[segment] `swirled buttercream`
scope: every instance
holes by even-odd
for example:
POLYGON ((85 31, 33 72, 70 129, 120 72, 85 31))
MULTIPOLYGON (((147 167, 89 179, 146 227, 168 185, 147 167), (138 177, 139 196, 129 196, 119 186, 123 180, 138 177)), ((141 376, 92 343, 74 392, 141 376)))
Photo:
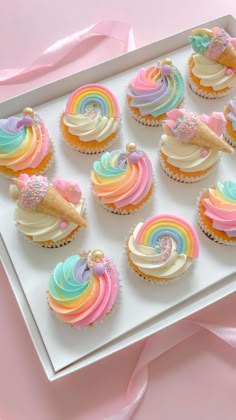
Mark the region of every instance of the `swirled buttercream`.
POLYGON ((227 88, 232 88, 236 83, 236 72, 227 72, 227 67, 215 61, 209 59, 202 55, 198 54, 195 54, 192 56, 194 64, 192 68, 192 73, 199 79, 202 86, 209 87, 213 88, 214 91, 218 91, 227 88))
POLYGON ((118 280, 116 271, 109 258, 99 250, 83 255, 74 255, 68 258, 63 262, 58 263, 54 270, 49 282, 48 299, 49 305, 59 319, 73 326, 87 326, 97 322, 104 318, 111 310, 115 301, 118 289, 118 280), (99 258, 93 258, 94 253, 99 255, 99 258))
POLYGON ((199 249, 199 243, 197 235, 193 227, 184 220, 176 216, 170 215, 159 215, 151 218, 144 222, 137 225, 130 236, 128 242, 128 258, 131 265, 139 274, 151 280, 166 280, 178 277, 184 273, 191 265, 194 259, 198 257, 199 249))
MULTIPOLYGON (((130 142, 130 145, 134 145, 134 150, 125 154, 119 150, 116 150, 112 152, 107 152, 103 154, 100 161, 95 161, 91 175, 93 194, 105 205, 114 205, 118 210, 130 205, 135 206, 140 204, 151 190, 153 179, 153 173, 151 164, 149 159, 145 152, 136 149, 135 145, 130 142)), ((129 148, 129 144, 126 146, 129 148)))
POLYGON ((0 165, 10 169, 16 172, 25 170, 29 168, 37 168, 38 166, 43 160, 48 153, 50 148, 50 142, 47 130, 43 121, 38 114, 34 112, 32 118, 28 116, 23 118, 11 117, 7 119, 0 119, 0 165))
POLYGON ((157 66, 152 66, 147 69, 143 68, 139 70, 137 75, 131 81, 127 91, 128 98, 130 98, 129 105, 137 109, 142 117, 150 115, 153 117, 158 117, 164 114, 170 110, 177 107, 182 101, 184 94, 184 82, 180 73, 176 67, 171 64, 161 64, 157 66))
POLYGON ((236 238, 236 182, 228 180, 223 183, 217 182, 216 188, 209 188, 202 201, 205 210, 204 214, 212 221, 213 228, 219 231, 226 233, 229 238, 236 238))

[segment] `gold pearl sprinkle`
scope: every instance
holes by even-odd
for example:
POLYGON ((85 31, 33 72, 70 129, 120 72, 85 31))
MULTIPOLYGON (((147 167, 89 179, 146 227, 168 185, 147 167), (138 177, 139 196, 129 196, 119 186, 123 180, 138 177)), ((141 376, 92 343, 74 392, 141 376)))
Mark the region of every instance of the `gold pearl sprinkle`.
POLYGON ((99 249, 97 249, 93 251, 91 255, 91 257, 94 261, 98 262, 96 261, 101 261, 103 259, 104 255, 104 253, 99 249))
POLYGON ((172 65, 172 60, 169 58, 165 58, 165 59, 161 61, 161 65, 166 65, 164 64, 171 65, 172 65))
POLYGON ((132 143, 128 143, 126 146, 126 149, 127 153, 128 153, 136 151, 136 144, 131 142, 132 143))
POLYGON ((34 116, 34 112, 32 108, 28 107, 26 107, 23 109, 23 113, 26 115, 34 116))

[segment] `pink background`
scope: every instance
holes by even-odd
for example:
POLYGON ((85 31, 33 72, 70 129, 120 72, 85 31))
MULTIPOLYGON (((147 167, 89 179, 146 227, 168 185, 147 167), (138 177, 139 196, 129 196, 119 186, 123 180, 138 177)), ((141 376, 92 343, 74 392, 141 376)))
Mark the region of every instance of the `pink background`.
MULTIPOLYGON (((116 411, 124 404, 126 387, 144 343, 139 343, 92 366, 53 383, 48 382, 36 354, 4 272, 1 269, 0 318, 1 344, 0 351, 0 418, 4 420, 55 420, 100 419, 116 411)), ((185 0, 162 2, 155 0, 140 2, 136 0, 120 0, 116 2, 106 0, 83 2, 76 0, 64 1, 32 0, 27 2, 7 1, 1 12, 0 39, 0 69, 15 67, 23 67, 30 63, 49 45, 62 37, 78 31, 102 19, 114 19, 128 22, 132 25, 137 47, 141 46, 190 27, 226 14, 236 15, 236 0, 214 0, 193 2, 185 0)), ((150 420, 186 419, 235 420, 236 352, 219 339, 207 332, 201 332, 170 350, 150 364, 148 389, 142 402, 134 416, 137 420, 146 418, 150 420)), ((123 52, 123 47, 118 41, 106 40, 101 37, 80 46, 68 59, 66 64, 44 76, 24 84, 0 86, 0 101, 97 63, 123 52)), ((225 325, 236 326, 236 293, 195 315, 197 319, 225 325)))

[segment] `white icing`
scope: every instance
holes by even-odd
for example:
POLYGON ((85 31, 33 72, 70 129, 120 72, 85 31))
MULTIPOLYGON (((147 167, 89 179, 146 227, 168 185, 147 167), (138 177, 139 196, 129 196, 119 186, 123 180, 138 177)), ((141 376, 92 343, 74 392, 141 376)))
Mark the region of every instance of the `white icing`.
POLYGON ((197 145, 193 144, 184 144, 177 141, 175 137, 169 136, 165 134, 161 136, 162 143, 161 150, 167 157, 167 162, 173 166, 173 167, 181 169, 183 172, 187 172, 189 173, 197 171, 205 170, 209 168, 215 164, 219 160, 220 152, 212 149, 208 149, 207 148, 208 152, 207 156, 200 156, 203 148, 197 145))
POLYGON ((143 224, 144 223, 139 223, 134 230, 133 235, 130 236, 128 243, 128 247, 130 251, 130 258, 134 265, 138 267, 141 272, 147 275, 159 278, 171 278, 182 275, 190 266, 192 263, 192 258, 189 257, 183 254, 177 254, 175 240, 171 238, 172 243, 172 247, 171 252, 168 258, 163 258, 163 254, 158 254, 155 248, 143 245, 136 242, 137 235, 143 224))
MULTIPOLYGON (((77 226, 77 225, 73 223, 69 223, 65 229, 61 229, 59 225, 62 220, 56 217, 32 210, 23 208, 18 205, 15 211, 14 218, 17 224, 18 229, 26 235, 32 236, 34 242, 42 242, 51 240, 55 242, 63 239, 69 235, 77 226)), ((82 198, 78 204, 72 205, 77 211, 81 215, 83 215, 85 211, 85 200, 82 198)))
POLYGON ((112 134, 117 132, 119 125, 120 118, 109 118, 98 113, 97 114, 89 115, 76 114, 74 115, 70 114, 66 114, 63 118, 64 123, 68 128, 69 132, 74 135, 79 137, 81 141, 85 142, 94 140, 98 142, 102 142, 112 134))
POLYGON ((207 58, 200 54, 194 54, 193 57, 194 65, 192 69, 192 73, 198 78, 200 79, 200 85, 207 87, 212 87, 216 91, 226 88, 230 88, 236 85, 236 74, 233 72, 232 74, 228 75, 225 74, 227 67, 213 60, 207 58))

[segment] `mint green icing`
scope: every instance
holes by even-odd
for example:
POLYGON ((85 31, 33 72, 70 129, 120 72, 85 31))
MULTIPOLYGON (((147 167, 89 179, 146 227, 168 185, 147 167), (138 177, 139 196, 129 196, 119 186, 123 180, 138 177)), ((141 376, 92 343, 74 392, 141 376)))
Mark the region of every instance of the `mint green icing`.
POLYGON ((204 55, 205 52, 211 40, 211 38, 209 35, 205 34, 199 34, 189 37, 189 39, 192 45, 192 47, 196 53, 204 55))
MULTIPOLYGON (((54 270, 53 274, 50 278, 49 283, 49 291, 53 298, 59 302, 64 301, 72 301, 82 295, 86 290, 89 285, 90 276, 87 276, 86 281, 81 281, 82 276, 78 274, 76 279, 75 276, 75 268, 78 261, 83 269, 87 267, 87 258, 82 258, 78 255, 74 255, 68 258, 67 258, 65 262, 59 262, 56 266, 54 270)), ((83 270, 80 272, 83 273, 83 270)))
MULTIPOLYGON (((108 178, 119 176, 120 174, 124 173, 125 169, 125 165, 123 168, 121 159, 119 158, 122 156, 120 151, 118 150, 114 150, 116 151, 108 152, 104 153, 101 157, 101 161, 95 161, 93 167, 94 170, 96 174, 97 174, 101 177, 108 178)), ((125 164, 124 159, 125 161, 125 157, 124 155, 123 161, 125 164)))
POLYGON ((235 203, 236 201, 236 182, 234 182, 229 180, 224 183, 224 184, 220 182, 217 182, 217 188, 223 196, 227 198, 227 200, 232 201, 230 202, 235 203))
POLYGON ((23 142, 25 138, 26 134, 26 127, 24 127, 21 131, 14 133, 5 131, 0 128, 0 154, 3 153, 10 153, 15 151, 23 142))

